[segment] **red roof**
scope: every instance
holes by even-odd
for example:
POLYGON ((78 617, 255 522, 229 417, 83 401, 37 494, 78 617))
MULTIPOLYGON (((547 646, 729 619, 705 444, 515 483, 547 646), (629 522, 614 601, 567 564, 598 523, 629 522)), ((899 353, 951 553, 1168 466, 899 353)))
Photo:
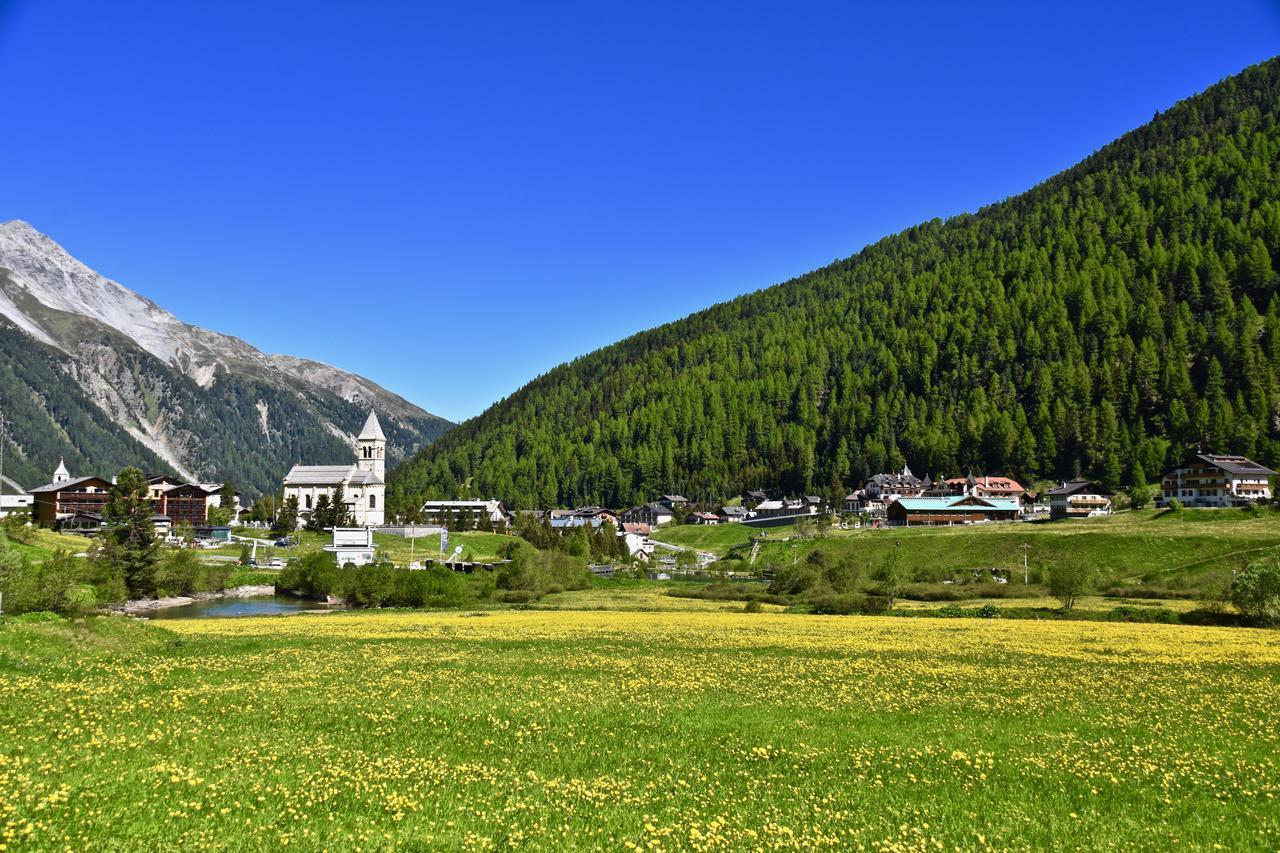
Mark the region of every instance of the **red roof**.
MULTIPOLYGON (((982 476, 973 478, 979 487, 998 491, 1015 491, 1020 492, 1025 490, 1018 482, 1008 477, 990 476, 982 476)), ((967 477, 957 477, 955 478, 948 478, 945 482, 950 485, 963 485, 969 482, 967 477)))

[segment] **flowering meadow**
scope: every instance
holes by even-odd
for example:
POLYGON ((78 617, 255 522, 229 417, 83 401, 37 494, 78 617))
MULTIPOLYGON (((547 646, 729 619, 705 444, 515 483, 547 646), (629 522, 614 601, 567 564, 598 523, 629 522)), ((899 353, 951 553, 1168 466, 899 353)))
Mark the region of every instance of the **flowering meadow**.
POLYGON ((496 611, 484 613, 360 613, 166 622, 163 629, 119 617, 100 617, 82 625, 10 621, 0 625, 0 847, 7 849, 298 848, 343 850, 536 848, 685 849, 832 847, 878 849, 1280 847, 1280 634, 1255 630, 1113 623, 832 617, 706 612, 496 611))

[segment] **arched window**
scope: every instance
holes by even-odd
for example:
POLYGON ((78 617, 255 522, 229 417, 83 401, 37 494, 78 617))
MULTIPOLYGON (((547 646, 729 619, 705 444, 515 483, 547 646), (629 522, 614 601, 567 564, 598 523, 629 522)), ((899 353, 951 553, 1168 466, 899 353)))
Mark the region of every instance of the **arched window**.
POLYGON ((305 505, 308 510, 312 509, 312 495, 308 493, 305 497, 305 505))
POLYGON ((373 494, 369 494, 369 509, 376 509, 376 496, 373 494))

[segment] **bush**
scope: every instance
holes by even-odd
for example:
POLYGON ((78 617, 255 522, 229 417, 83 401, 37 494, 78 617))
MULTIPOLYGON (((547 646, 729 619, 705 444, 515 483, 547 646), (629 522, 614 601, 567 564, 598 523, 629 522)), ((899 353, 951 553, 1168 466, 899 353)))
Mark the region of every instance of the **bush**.
POLYGON ((314 552, 288 562, 277 578, 276 583, 277 590, 307 596, 326 596, 332 594, 336 581, 337 569, 332 558, 322 552, 314 552))
POLYGON ((901 595, 902 590, 913 578, 913 574, 910 568, 902 564, 899 554, 896 547, 886 553, 881 564, 875 574, 875 579, 878 583, 878 593, 886 599, 891 607, 894 600, 901 595))
POLYGON ((504 603, 530 603, 538 600, 543 596, 540 592, 530 589, 515 589, 511 590, 501 590, 498 594, 498 600, 504 603))
POLYGON ((743 608, 743 612, 748 613, 759 613, 763 612, 763 604, 759 598, 752 598, 746 602, 743 608))
POLYGON ((859 594, 853 593, 851 594, 829 594, 816 597, 811 603, 812 613, 826 615, 848 615, 864 612, 866 596, 859 594))
MULTIPOLYGON (((43 562, 34 562, 12 550, 0 546, 0 590, 4 595, 4 612, 11 614, 46 611, 77 617, 85 615, 96 609, 104 598, 93 582, 93 563, 60 551, 46 557, 43 562)), ((117 592, 123 598, 123 584, 118 583, 105 586, 107 593, 117 592)))
POLYGON ((1236 574, 1231 585, 1231 600, 1251 624, 1270 627, 1280 625, 1280 558, 1270 557, 1251 564, 1236 574))
POLYGON ((1091 564, 1080 558, 1066 558, 1052 566, 1049 573, 1049 584, 1050 593, 1061 602, 1063 610, 1069 611, 1074 607, 1078 599, 1091 588, 1094 576, 1094 569, 1091 564))
POLYGON ((1126 605, 1122 605, 1112 609, 1109 618, 1114 621, 1149 623, 1174 624, 1180 622, 1178 614, 1167 608, 1142 608, 1126 605))
POLYGON ((796 565, 783 567, 776 570, 768 588, 770 593, 781 595, 792 595, 801 594, 811 589, 821 581, 823 576, 819 568, 814 564, 807 561, 796 565))
POLYGON ((824 578, 828 586, 836 593, 847 593, 855 590, 861 575, 861 569, 851 558, 847 558, 825 569, 824 578))

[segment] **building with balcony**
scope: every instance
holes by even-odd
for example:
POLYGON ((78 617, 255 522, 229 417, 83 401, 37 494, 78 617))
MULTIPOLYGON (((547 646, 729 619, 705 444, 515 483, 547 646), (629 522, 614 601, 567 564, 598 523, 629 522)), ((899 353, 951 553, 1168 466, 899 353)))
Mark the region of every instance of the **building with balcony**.
POLYGON ((1243 456, 1203 454, 1198 453, 1190 456, 1178 467, 1165 474, 1162 480, 1159 505, 1166 506, 1175 498, 1184 506, 1202 508, 1237 507, 1272 500, 1270 477, 1277 476, 1276 472, 1243 456))
POLYGON ((1112 493, 1101 485, 1091 481, 1072 481, 1063 483, 1059 486, 1048 491, 1050 520, 1077 519, 1108 515, 1112 512, 1112 493))

